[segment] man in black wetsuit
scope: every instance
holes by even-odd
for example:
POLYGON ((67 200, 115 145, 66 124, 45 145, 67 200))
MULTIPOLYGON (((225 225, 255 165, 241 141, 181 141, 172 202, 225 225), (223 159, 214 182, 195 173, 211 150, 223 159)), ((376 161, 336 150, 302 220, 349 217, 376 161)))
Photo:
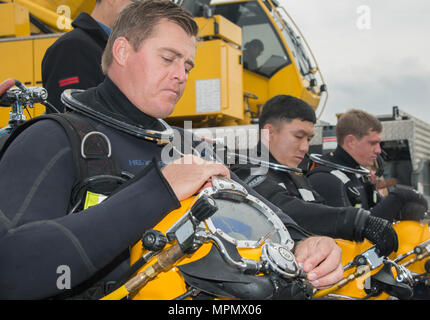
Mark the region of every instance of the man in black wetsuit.
MULTIPOLYGON (((348 206, 337 208, 326 205, 324 198, 312 188, 303 174, 292 171, 282 171, 273 167, 261 174, 254 166, 246 165, 235 165, 230 169, 256 191, 289 215, 301 226, 313 233, 347 240, 362 241, 364 237, 373 242, 383 255, 387 255, 398 248, 397 235, 390 222, 375 216, 368 211, 348 206)), ((307 103, 297 98, 286 95, 280 95, 272 98, 266 102, 259 117, 260 137, 257 153, 269 152, 269 161, 273 164, 279 164, 296 169, 303 160, 309 148, 309 143, 314 134, 315 113, 307 103)))
MULTIPOLYGON (((90 16, 85 12, 80 13, 76 19, 72 22, 73 30, 63 35, 48 48, 42 61, 42 78, 43 86, 47 89, 49 94, 48 101, 61 111, 65 111, 60 99, 61 93, 67 89, 86 89, 97 86, 104 80, 104 76, 101 66, 101 58, 114 22, 123 7, 131 3, 131 0, 97 0, 94 8, 90 16)), ((51 113, 48 109, 46 113, 51 113)))
MULTIPOLYGON (((64 130, 57 122, 49 119, 35 122, 15 138, 0 161, 0 257, 0 299, 13 299, 70 298, 101 297, 90 293, 98 284, 118 280, 129 267, 129 246, 135 244, 145 230, 152 228, 169 212, 179 207, 181 201, 196 193, 215 175, 231 176, 225 165, 206 161, 187 155, 160 168, 163 150, 151 137, 140 132, 161 132, 166 126, 156 118, 164 118, 171 114, 184 89, 188 73, 193 67, 196 45, 197 25, 188 13, 170 1, 137 1, 123 10, 114 26, 103 57, 103 67, 107 77, 99 86, 83 91, 64 92, 64 101, 88 107, 94 117, 86 119, 100 132, 105 135, 110 143, 119 171, 133 177, 98 205, 69 214, 70 197, 79 177, 74 159, 73 147, 64 130), (70 272, 70 287, 58 286, 57 280, 67 268, 70 272)), ((287 227, 296 243, 295 255, 315 287, 328 286, 342 279, 341 251, 334 240, 327 237, 306 237, 291 219, 271 204, 287 227)))
MULTIPOLYGON (((394 187, 385 198, 381 197, 375 186, 367 175, 359 175, 323 165, 318 165, 308 173, 308 179, 312 186, 331 206, 340 207, 350 206, 371 210, 373 214, 391 221, 406 220, 418 220, 422 219, 427 209, 427 202, 421 194, 412 189, 404 187, 394 187)), ((350 110, 339 118, 336 130, 338 146, 335 151, 321 158, 348 168, 372 167, 381 151, 380 143, 381 139, 382 125, 376 117, 362 110, 350 110)))

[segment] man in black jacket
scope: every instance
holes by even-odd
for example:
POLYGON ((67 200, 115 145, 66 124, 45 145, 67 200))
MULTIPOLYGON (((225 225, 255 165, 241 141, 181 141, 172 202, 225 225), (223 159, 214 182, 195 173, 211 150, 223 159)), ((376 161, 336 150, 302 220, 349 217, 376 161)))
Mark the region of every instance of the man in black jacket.
MULTIPOLYGON (((301 226, 313 233, 349 240, 360 241, 366 238, 375 244, 383 255, 387 255, 397 250, 398 244, 397 235, 390 222, 377 217, 368 211, 347 206, 336 208, 326 205, 324 199, 312 188, 304 175, 291 171, 280 171, 274 167, 260 175, 254 166, 254 173, 250 170, 253 166, 245 165, 235 165, 230 169, 256 191, 289 215, 301 226)), ((309 148, 309 143, 314 134, 314 125, 316 118, 313 109, 305 102, 289 95, 280 95, 272 98, 266 102, 259 117, 260 139, 258 146, 260 152, 269 152, 269 159, 270 163, 285 165, 295 170, 303 160, 309 148)))
MULTIPOLYGON (((153 227, 184 200, 196 193, 215 175, 230 177, 228 169, 220 163, 210 162, 188 155, 169 163, 163 157, 162 139, 154 138, 154 134, 166 128, 161 119, 171 114, 185 87, 188 72, 193 68, 196 45, 197 25, 190 15, 171 1, 136 1, 123 10, 114 26, 103 56, 103 65, 107 77, 99 86, 83 91, 68 91, 63 94, 69 104, 88 109, 88 120, 102 136, 106 136, 120 172, 133 177, 99 204, 68 214, 71 195, 79 179, 71 143, 62 127, 52 120, 42 120, 33 124, 15 138, 0 161, 0 257, 0 299, 36 299, 52 297, 84 297, 99 282, 118 281, 129 267, 128 248, 137 242, 144 231, 153 227), (67 268, 71 272, 70 286, 58 285, 58 279, 67 268)), ((294 255, 316 288, 328 286, 342 279, 341 252, 335 241, 327 237, 306 237, 290 217, 270 204, 287 226, 296 243, 294 255)))
MULTIPOLYGON (((318 165, 308 173, 308 179, 314 189, 324 197, 329 205, 337 207, 351 206, 371 210, 377 215, 390 221, 407 220, 419 220, 423 218, 427 208, 427 202, 421 194, 410 188, 399 186, 391 189, 386 197, 383 199, 367 175, 359 175, 324 165, 318 165)), ((350 110, 339 118, 336 130, 338 146, 335 151, 323 157, 323 159, 342 166, 355 169, 372 167, 381 151, 380 147, 382 126, 379 120, 372 115, 362 110, 350 110)))
POLYGON ((79 89, 85 89, 93 87, 101 83, 104 79, 104 75, 101 68, 101 58, 109 36, 113 24, 122 8, 133 1, 127 0, 115 0, 111 1, 103 0, 97 0, 94 9, 90 15, 84 12, 80 13, 77 18, 73 21, 72 26, 75 28, 61 37, 54 43, 47 50, 42 61, 42 79, 43 85, 48 91, 49 96, 48 101, 61 111, 65 111, 60 99, 61 93, 66 89, 76 88, 79 89))

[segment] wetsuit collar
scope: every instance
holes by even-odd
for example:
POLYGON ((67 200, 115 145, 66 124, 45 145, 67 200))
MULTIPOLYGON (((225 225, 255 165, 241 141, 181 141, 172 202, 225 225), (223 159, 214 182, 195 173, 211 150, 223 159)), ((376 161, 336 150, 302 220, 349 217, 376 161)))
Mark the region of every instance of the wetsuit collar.
POLYGON ((279 163, 270 152, 268 148, 263 143, 262 145, 261 140, 259 140, 255 148, 256 148, 256 153, 260 158, 262 153, 263 152, 267 152, 269 153, 269 157, 268 162, 266 162, 270 169, 283 172, 294 172, 302 174, 303 173, 302 169, 287 166, 279 163))
POLYGON ((335 158, 334 162, 339 163, 340 163, 345 166, 352 168, 360 168, 360 166, 349 153, 344 150, 339 144, 334 152, 335 158))
POLYGON ((105 80, 100 84, 97 87, 89 89, 81 93, 76 94, 76 98, 80 101, 93 109, 93 110, 101 113, 118 120, 147 130, 164 130, 164 129, 160 122, 155 118, 144 113, 135 106, 122 92, 110 78, 106 76, 105 80))
POLYGON ((271 163, 280 164, 271 153, 267 147, 267 146, 261 143, 261 140, 259 140, 257 146, 256 145, 257 151, 258 156, 261 156, 261 153, 264 152, 268 152, 269 154, 269 162, 271 163))

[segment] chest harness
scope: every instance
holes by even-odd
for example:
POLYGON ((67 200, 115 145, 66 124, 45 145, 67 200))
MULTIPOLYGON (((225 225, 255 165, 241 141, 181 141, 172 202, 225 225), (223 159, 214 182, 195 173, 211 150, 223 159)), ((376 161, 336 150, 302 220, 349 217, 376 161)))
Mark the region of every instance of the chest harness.
POLYGON ((308 176, 318 172, 325 172, 331 174, 341 181, 344 186, 347 198, 354 207, 369 209, 378 203, 381 198, 374 185, 369 178, 370 171, 364 168, 353 168, 341 165, 325 159, 322 159, 320 155, 316 154, 310 154, 309 157, 311 161, 315 164, 312 169, 308 174, 308 176))

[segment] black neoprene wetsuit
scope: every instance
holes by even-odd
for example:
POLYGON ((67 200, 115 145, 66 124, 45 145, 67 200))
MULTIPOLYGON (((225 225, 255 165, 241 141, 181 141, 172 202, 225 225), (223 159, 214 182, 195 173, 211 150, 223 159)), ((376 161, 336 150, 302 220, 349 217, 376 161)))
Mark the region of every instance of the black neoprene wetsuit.
MULTIPOLYGON (((135 176, 127 185, 98 205, 74 214, 67 214, 72 188, 77 181, 77 174, 70 142, 62 127, 53 120, 41 120, 23 131, 11 144, 0 162, 0 271, 0 299, 41 299, 55 297, 82 297, 99 282, 116 281, 129 266, 128 248, 138 240, 144 231, 155 226, 167 213, 181 205, 160 171, 161 149, 157 144, 91 120, 96 129, 108 137, 119 169, 135 176), (63 290, 57 282, 65 265, 71 272, 71 290, 63 290)), ((101 84, 82 93, 80 99, 97 110, 149 129, 158 129, 159 122, 141 112, 130 102, 110 79, 106 78, 101 84)), ((304 238, 303 233, 295 232, 294 222, 278 209, 270 205, 290 228, 290 233, 295 241, 304 238)))
MULTIPOLYGON (((324 197, 328 205, 336 207, 355 206, 371 211, 373 215, 390 221, 394 221, 396 216, 398 216, 401 209, 404 205, 399 198, 390 193, 386 198, 382 198, 376 190, 375 185, 365 176, 359 176, 353 173, 345 172, 339 172, 340 170, 329 168, 323 165, 318 165, 312 171, 308 173, 308 181, 316 191, 324 197)), ((323 157, 323 159, 354 169, 359 169, 360 165, 339 145, 335 151, 323 157)))

